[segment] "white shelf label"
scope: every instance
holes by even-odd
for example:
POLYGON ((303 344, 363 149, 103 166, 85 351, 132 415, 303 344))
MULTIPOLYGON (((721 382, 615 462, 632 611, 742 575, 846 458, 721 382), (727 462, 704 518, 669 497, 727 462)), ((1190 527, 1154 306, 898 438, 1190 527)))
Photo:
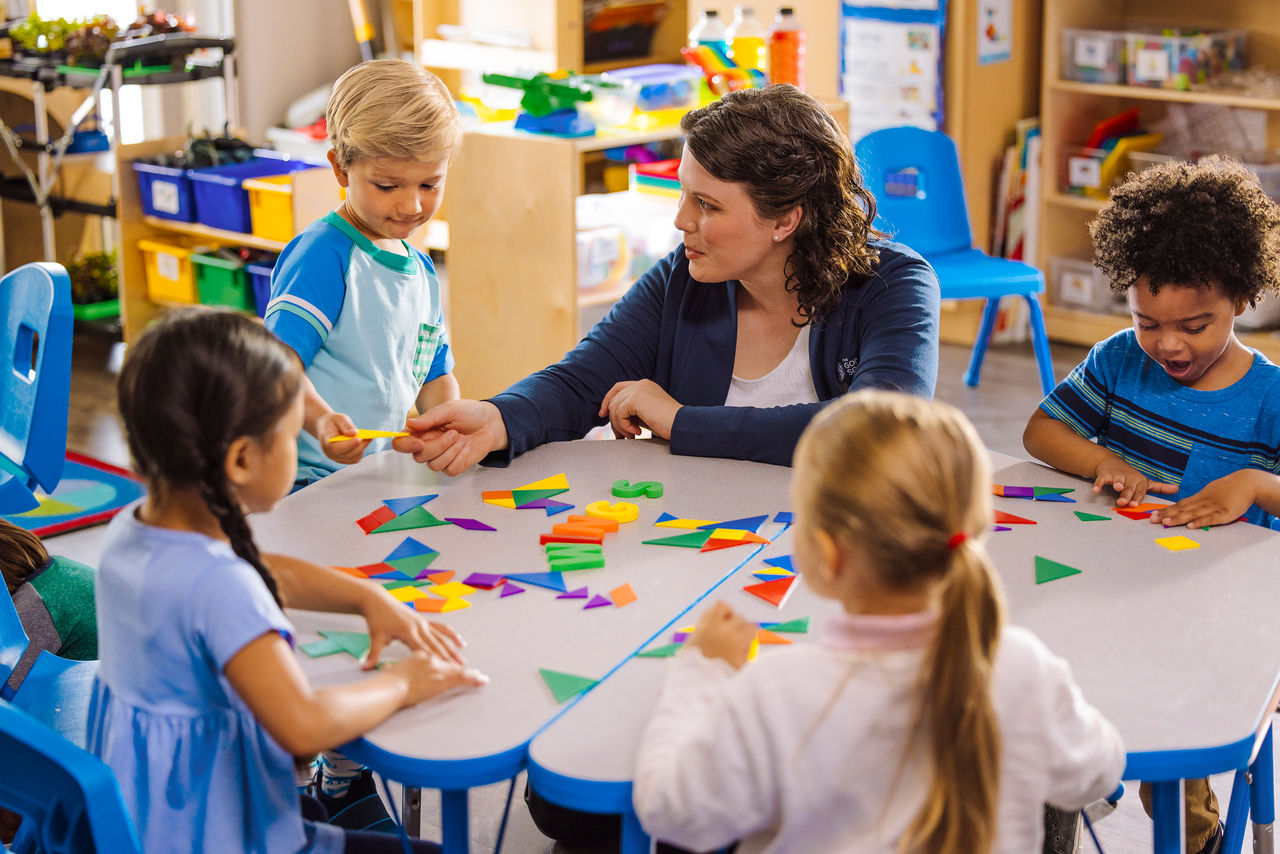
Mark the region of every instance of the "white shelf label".
POLYGON ((175 282, 179 280, 180 272, 180 260, 177 256, 166 253, 156 253, 156 262, 157 272, 160 277, 166 280, 175 282))
POLYGON ((1080 67, 1096 69, 1105 69, 1107 62, 1107 43, 1104 39, 1095 37, 1077 37, 1075 44, 1075 64, 1080 67))
POLYGON ((1078 187, 1099 188, 1101 185, 1100 162, 1097 158, 1084 156, 1077 156, 1068 158, 1068 179, 1071 186, 1078 187))
POLYGON ((1138 49, 1136 53, 1134 65, 1135 78, 1139 81, 1145 81, 1162 82, 1168 80, 1170 75, 1169 56, 1164 49, 1138 49))
POLYGON ((154 181, 151 186, 151 202, 153 209, 159 212, 171 214, 178 214, 180 203, 177 183, 165 181, 154 181))

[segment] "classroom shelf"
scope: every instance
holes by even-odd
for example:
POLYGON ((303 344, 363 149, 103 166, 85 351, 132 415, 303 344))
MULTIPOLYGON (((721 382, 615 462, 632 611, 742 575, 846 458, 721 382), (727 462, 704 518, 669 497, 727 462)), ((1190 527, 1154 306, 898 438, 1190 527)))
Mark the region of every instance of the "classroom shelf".
POLYGON ((1105 205, 1105 201, 1091 197, 1054 191, 1049 193, 1046 198, 1047 204, 1093 212, 1098 212, 1105 205))
POLYGON ((1084 94, 1089 96, 1197 104, 1208 104, 1265 110, 1280 110, 1280 99, 1259 97, 1242 92, 1198 90, 1184 91, 1137 86, 1087 83, 1057 79, 1049 83, 1049 90, 1084 94))
POLYGON ((144 214, 142 221, 147 225, 160 231, 182 234, 220 244, 235 244, 279 253, 284 248, 285 243, 258 237, 253 235, 213 228, 197 223, 184 223, 144 214))

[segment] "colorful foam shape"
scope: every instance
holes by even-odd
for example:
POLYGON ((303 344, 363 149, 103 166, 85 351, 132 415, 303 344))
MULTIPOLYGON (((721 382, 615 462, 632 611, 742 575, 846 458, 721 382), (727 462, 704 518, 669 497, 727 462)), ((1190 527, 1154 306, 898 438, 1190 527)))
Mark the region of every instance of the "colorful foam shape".
POLYGON ((382 533, 447 525, 451 523, 436 517, 423 506, 418 506, 376 528, 372 533, 382 533))
POLYGON ((539 544, 544 546, 550 544, 603 544, 604 534, 577 534, 573 535, 560 533, 540 534, 539 544))
POLYGON ((562 593, 556 596, 557 599, 587 599, 589 595, 589 589, 585 586, 580 588, 562 593))
POLYGON ((396 568, 380 562, 378 563, 363 565, 355 569, 369 579, 381 575, 397 572, 396 568))
POLYGON ((377 528, 389 521, 395 518, 396 513, 386 506, 382 506, 355 522, 367 536, 377 528))
POLYGON ((628 502, 610 502, 605 499, 588 504, 584 509, 585 516, 623 523, 635 521, 639 515, 638 505, 628 502))
POLYGON ((665 511, 660 514, 654 525, 661 525, 666 522, 677 520, 677 517, 665 511))
POLYGON ((460 597, 472 594, 476 592, 477 588, 463 582, 451 580, 444 583, 438 583, 430 589, 433 594, 441 596, 445 598, 453 598, 460 597))
POLYGON ((1060 579, 1081 573, 1082 571, 1074 567, 1039 556, 1035 556, 1035 571, 1036 585, 1060 579))
POLYGON ((414 601, 411 605, 414 609, 420 612, 435 613, 442 613, 446 604, 450 601, 466 601, 464 600, 448 600, 436 598, 422 598, 414 601))
POLYGON ((808 633, 810 620, 809 616, 796 618, 789 621, 777 623, 761 623, 760 626, 768 629, 776 633, 796 633, 803 634, 808 633))
POLYGON ((334 566, 333 569, 359 578, 368 578, 368 573, 357 567, 334 566))
POLYGON ((548 543, 545 547, 545 552, 551 572, 562 572, 602 568, 606 565, 601 545, 577 543, 548 543))
POLYGON ((326 656, 338 653, 344 651, 344 647, 335 640, 324 638, 320 640, 300 645, 298 649, 308 656, 313 658, 326 656))
POLYGON ((717 522, 709 523, 699 526, 701 528, 713 528, 734 529, 748 531, 755 533, 768 519, 768 515, 761 515, 752 517, 745 518, 722 522, 717 522))
POLYGON ((504 598, 526 592, 525 588, 512 584, 508 579, 508 582, 502 585, 499 598, 504 598))
POLYGON ((1077 503, 1076 500, 1065 495, 1059 494, 1048 494, 1034 498, 1037 501, 1043 501, 1063 503, 1077 503))
POLYGON ((743 590, 764 600, 780 608, 784 605, 796 580, 796 576, 758 583, 745 586, 743 590))
POLYGON ((1145 511, 1133 509, 1127 509, 1117 508, 1115 512, 1130 519, 1139 520, 1149 519, 1152 511, 1145 511))
POLYGON ((703 528, 705 526, 715 527, 718 523, 711 520, 679 518, 674 517, 666 519, 661 519, 654 524, 658 527, 664 527, 695 530, 703 528))
POLYGON ((436 553, 436 550, 411 537, 406 537, 399 545, 388 554, 384 560, 391 560, 420 555, 436 553))
POLYGON ((428 594, 418 587, 409 584, 405 586, 401 586, 389 590, 391 596, 399 601, 408 603, 420 598, 426 597, 428 594))
POLYGON ((673 633, 672 638, 672 643, 681 644, 685 642, 688 637, 692 632, 688 630, 680 630, 673 633))
POLYGON ((513 581, 532 586, 536 586, 561 592, 565 592, 567 588, 562 574, 558 572, 545 572, 541 573, 508 574, 505 576, 509 583, 513 581))
POLYGON ((707 530, 697 530, 688 533, 651 540, 642 541, 642 544, 647 544, 700 549, 710 538, 711 532, 707 530))
POLYGON ((502 584, 503 576, 500 574, 473 572, 462 581, 462 584, 481 589, 492 589, 502 584))
POLYGON ((748 545, 749 541, 742 539, 729 539, 709 537, 700 549, 701 552, 705 552, 737 546, 748 545))
POLYGON ((762 581, 767 581, 779 578, 793 576, 795 573, 779 568, 772 568, 768 569, 753 571, 752 576, 762 581))
POLYGON ((517 488, 522 491, 526 491, 550 489, 557 490, 561 492, 568 491, 569 487, 565 473, 561 473, 556 475, 523 485, 517 488))
POLYGON ((557 704, 563 703, 589 689, 598 683, 598 680, 543 668, 539 668, 539 673, 550 691, 557 704))
POLYGON ((380 438, 391 438, 404 437, 410 435, 407 431, 392 431, 376 429, 369 429, 361 428, 356 430, 356 436, 341 435, 332 437, 328 441, 333 444, 340 441, 357 440, 366 440, 380 438))
POLYGON ((755 636, 755 640, 762 644, 781 645, 794 643, 790 639, 783 637, 768 629, 763 628, 759 628, 755 636))
POLYGON ((482 491, 482 502, 511 509, 515 509, 515 502, 512 496, 512 490, 507 490, 503 491, 482 491))
POLYGON ((792 555, 786 555, 765 559, 763 562, 768 565, 788 570, 788 571, 795 572, 792 559, 792 555))
MULTIPOLYGON (((562 489, 519 489, 512 490, 511 497, 517 509, 534 506, 538 502, 549 499, 566 491, 562 489)), ((539 510, 543 505, 537 505, 539 510)))
POLYGON ((665 658, 673 656, 681 649, 681 644, 677 643, 671 643, 654 647, 636 654, 636 657, 647 658, 665 658))
POLYGON ((425 578, 436 584, 444 584, 450 582, 455 575, 454 571, 449 571, 439 571, 427 574, 425 578))
POLYGON ((1201 548, 1199 543, 1185 536, 1180 535, 1155 539, 1155 543, 1171 551, 1177 551, 1195 549, 1201 548))
POLYGON ((629 583, 624 584, 610 591, 609 595, 613 603, 617 607, 623 607, 636 601, 638 597, 629 583))
POLYGON ((432 500, 438 497, 438 494, 429 494, 403 498, 383 499, 383 504, 393 511, 398 516, 416 507, 423 505, 432 500))
POLYGON ((583 609, 591 609, 606 606, 612 606, 613 602, 609 599, 601 595, 597 594, 583 606, 583 609))
POLYGON ((1019 498, 1034 498, 1034 490, 1032 487, 1018 486, 1010 486, 1006 485, 1001 487, 998 494, 1004 497, 1019 498))
POLYGON ((1046 496, 1061 495, 1075 491, 1074 488, 1064 487, 1049 487, 1035 486, 1033 489, 1034 498, 1038 500, 1044 499, 1046 496))
POLYGON ((496 531, 496 528, 474 519, 453 517, 445 517, 444 521, 469 531, 496 531))
POLYGON ((1007 526, 995 525, 992 530, 995 532, 1007 532, 1012 530, 1012 528, 1007 526))
POLYGON ((615 480, 611 485, 611 494, 615 497, 629 498, 642 496, 652 499, 662 498, 664 490, 663 484, 656 481, 638 481, 634 483, 626 479, 615 480))
POLYGON ((573 509, 575 505, 557 501, 551 499, 547 499, 541 502, 548 517, 573 509))
POLYGON ((793 511, 781 511, 776 513, 773 519, 774 522, 780 524, 791 524, 793 521, 793 511))
POLYGON ((321 637, 334 642, 345 652, 360 660, 367 655, 369 648, 369 634, 359 632, 330 630, 320 630, 318 633, 321 637))
POLYGON ((1089 513, 1077 510, 1072 513, 1081 521, 1085 522, 1100 521, 1109 521, 1111 517, 1089 513))
POLYGON ((412 578, 417 578, 422 576, 424 572, 439 555, 438 551, 425 554, 417 555, 383 561, 384 563, 412 578))
POLYGON ((996 510, 994 514, 995 518, 995 523, 1004 525, 1019 524, 1037 524, 1034 520, 1030 520, 1016 515, 996 510))

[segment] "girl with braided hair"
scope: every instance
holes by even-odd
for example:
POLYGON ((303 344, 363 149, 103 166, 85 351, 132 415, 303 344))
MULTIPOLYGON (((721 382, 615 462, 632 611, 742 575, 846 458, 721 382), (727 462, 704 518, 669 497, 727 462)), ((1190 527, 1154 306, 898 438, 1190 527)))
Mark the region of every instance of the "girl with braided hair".
MULTIPOLYGON (((356 832, 303 819, 292 759, 349 742, 399 710, 458 687, 483 684, 486 678, 462 665, 457 634, 408 610, 375 584, 299 560, 258 552, 245 513, 265 512, 291 490, 296 468, 296 440, 303 416, 302 370, 293 354, 258 322, 230 312, 196 309, 171 313, 132 344, 118 384, 119 406, 135 466, 147 483, 148 495, 112 520, 96 586, 100 663, 89 744, 114 770, 146 851, 291 852, 402 851, 400 837, 356 832), (407 658, 357 683, 312 689, 294 657, 292 628, 281 607, 362 613, 368 623, 371 645, 365 668, 373 669, 386 642, 399 639, 412 650, 407 658)), ((438 847, 418 841, 415 851, 437 851, 438 847)))

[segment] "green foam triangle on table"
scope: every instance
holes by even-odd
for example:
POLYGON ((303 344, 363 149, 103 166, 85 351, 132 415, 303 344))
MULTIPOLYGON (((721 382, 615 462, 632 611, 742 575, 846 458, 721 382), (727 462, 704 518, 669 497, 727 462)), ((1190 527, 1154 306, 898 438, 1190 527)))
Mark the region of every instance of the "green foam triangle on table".
POLYGON ((702 549, 701 548, 711 536, 712 530, 696 530, 688 533, 645 541, 641 544, 649 544, 702 549))
POLYGON ((512 490, 512 498, 517 509, 529 503, 556 496, 568 491, 567 489, 550 488, 552 489, 512 490))
POLYGON ((671 643, 656 647, 637 653, 635 657, 652 658, 665 658, 673 656, 679 651, 682 645, 677 643, 671 643))
POLYGON ((543 668, 539 668, 540 674, 558 704, 562 703, 597 684, 598 680, 543 668))
POLYGON ((321 630, 317 633, 322 637, 334 642, 341 649, 357 659, 362 659, 368 652, 370 643, 369 636, 365 633, 348 631, 326 630, 321 630))
POLYGON ((1033 486, 1033 496, 1036 498, 1046 495, 1062 495, 1074 491, 1074 488, 1049 487, 1033 486))
POLYGON ((773 632, 794 633, 807 633, 809 629, 809 625, 810 617, 806 616, 788 621, 769 625, 763 627, 773 632))
POLYGON ((1040 584, 1082 573, 1082 570, 1039 556, 1035 556, 1035 564, 1036 584, 1040 584))
POLYGON ((371 533, 379 533, 447 525, 452 524, 436 517, 423 506, 420 505, 392 519, 374 529, 371 533))
POLYGON ((1107 516, 1088 513, 1081 511, 1073 511, 1080 521, 1090 522, 1093 521, 1109 521, 1111 517, 1107 516))
POLYGON ((439 556, 439 552, 433 551, 419 555, 413 555, 384 561, 382 562, 410 576, 414 576, 429 566, 439 556))
POLYGON ((324 638, 320 640, 298 646, 302 652, 310 657, 321 657, 335 654, 344 650, 343 646, 332 639, 324 638))

